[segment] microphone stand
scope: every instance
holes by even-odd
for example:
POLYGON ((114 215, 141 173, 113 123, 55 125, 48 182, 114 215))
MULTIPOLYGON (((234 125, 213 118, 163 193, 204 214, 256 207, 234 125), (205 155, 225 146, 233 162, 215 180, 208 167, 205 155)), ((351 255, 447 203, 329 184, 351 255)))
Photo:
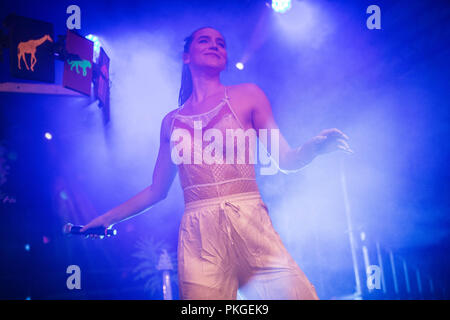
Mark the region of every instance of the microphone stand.
POLYGON ((160 256, 158 264, 156 267, 157 270, 161 270, 162 271, 162 275, 163 291, 164 300, 173 300, 172 292, 170 275, 173 268, 171 261, 166 249, 162 249, 162 252, 160 256))
POLYGON ((354 295, 355 300, 362 300, 362 294, 360 278, 356 252, 356 247, 355 243, 354 232, 351 220, 351 211, 350 206, 347 189, 347 185, 345 173, 344 168, 344 158, 340 156, 340 166, 341 182, 343 191, 345 210, 349 239, 352 258, 353 267, 354 271, 356 286, 356 291, 354 295))

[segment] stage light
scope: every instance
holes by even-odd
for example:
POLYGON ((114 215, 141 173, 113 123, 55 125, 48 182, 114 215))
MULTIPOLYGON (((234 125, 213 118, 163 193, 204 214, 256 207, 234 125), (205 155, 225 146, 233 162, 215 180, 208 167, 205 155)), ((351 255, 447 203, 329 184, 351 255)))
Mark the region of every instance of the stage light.
POLYGON ((68 196, 66 192, 65 191, 61 191, 60 194, 59 193, 61 199, 66 200, 68 199, 68 196))
POLYGON ((242 62, 238 62, 237 64, 236 62, 236 68, 240 70, 243 70, 244 68, 244 64, 242 62))
POLYGON ((47 140, 51 140, 52 138, 52 134, 48 132, 45 133, 45 137, 47 140))
POLYGON ((280 13, 284 13, 290 9, 291 9, 292 3, 291 5, 291 0, 272 0, 272 2, 271 6, 274 11, 280 13))
POLYGON ((26 252, 27 251, 30 251, 30 245, 29 244, 25 244, 24 248, 26 252))
POLYGON ((85 38, 94 42, 94 50, 93 61, 96 62, 98 62, 97 61, 100 51, 101 44, 97 36, 90 34, 85 37, 85 38))
POLYGON ((50 242, 50 238, 49 238, 45 236, 43 236, 43 240, 42 238, 44 244, 48 244, 50 242))
POLYGON ((327 37, 332 31, 333 26, 331 20, 327 18, 326 14, 316 3, 304 1, 298 1, 289 11, 282 15, 275 15, 275 19, 285 40, 292 44, 303 46, 310 48, 318 49, 323 44, 327 37))
POLYGON ((361 232, 360 235, 362 241, 365 241, 366 237, 366 236, 365 232, 361 232))

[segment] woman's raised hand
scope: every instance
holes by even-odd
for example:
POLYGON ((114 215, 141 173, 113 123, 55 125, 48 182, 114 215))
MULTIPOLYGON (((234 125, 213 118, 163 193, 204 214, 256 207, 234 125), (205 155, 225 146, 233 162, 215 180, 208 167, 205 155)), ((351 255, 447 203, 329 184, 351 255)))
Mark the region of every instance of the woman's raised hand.
POLYGON ((303 148, 308 149, 313 153, 311 154, 318 155, 328 153, 339 150, 341 150, 352 155, 354 152, 349 146, 347 141, 349 140, 348 136, 336 128, 322 130, 317 136, 312 138, 303 145, 303 148))

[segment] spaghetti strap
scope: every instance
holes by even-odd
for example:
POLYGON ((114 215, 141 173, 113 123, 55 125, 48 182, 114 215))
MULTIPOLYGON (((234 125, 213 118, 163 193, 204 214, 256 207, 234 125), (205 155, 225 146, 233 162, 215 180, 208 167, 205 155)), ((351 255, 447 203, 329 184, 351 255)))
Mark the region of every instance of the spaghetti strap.
POLYGON ((182 106, 177 108, 175 112, 171 115, 171 119, 170 134, 172 134, 175 119, 181 109, 183 108, 184 104, 182 106))
POLYGON ((225 101, 229 108, 235 119, 238 123, 242 129, 243 130, 245 131, 245 127, 244 127, 239 119, 236 114, 231 105, 230 100, 227 93, 227 86, 225 86, 225 101))
POLYGON ((193 123, 194 119, 198 119, 202 120, 202 124, 205 126, 209 123, 211 119, 215 117, 220 111, 225 104, 227 104, 229 109, 235 120, 242 129, 245 130, 245 128, 240 121, 232 107, 230 102, 230 98, 228 94, 228 87, 224 85, 224 96, 219 104, 210 110, 199 114, 188 115, 180 114, 180 112, 183 108, 184 104, 176 110, 177 111, 173 114, 172 129, 173 125, 175 119, 176 119, 189 125, 189 127, 194 128, 193 123))

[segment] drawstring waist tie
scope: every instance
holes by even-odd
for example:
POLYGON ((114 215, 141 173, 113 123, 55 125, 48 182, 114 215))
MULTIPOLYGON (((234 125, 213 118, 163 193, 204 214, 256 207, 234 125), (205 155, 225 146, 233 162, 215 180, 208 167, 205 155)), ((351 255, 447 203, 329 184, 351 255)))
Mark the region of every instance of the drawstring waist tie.
POLYGON ((227 214, 228 208, 231 209, 230 211, 234 214, 236 218, 240 218, 240 208, 239 203, 252 202, 256 200, 262 201, 261 197, 259 192, 249 192, 247 193, 241 193, 227 196, 189 202, 185 204, 185 214, 190 215, 188 214, 193 213, 200 209, 205 208, 211 209, 212 207, 217 206, 219 213, 219 224, 223 226, 225 231, 230 239, 232 244, 234 244, 232 235, 231 234, 231 224, 230 218, 227 214))

